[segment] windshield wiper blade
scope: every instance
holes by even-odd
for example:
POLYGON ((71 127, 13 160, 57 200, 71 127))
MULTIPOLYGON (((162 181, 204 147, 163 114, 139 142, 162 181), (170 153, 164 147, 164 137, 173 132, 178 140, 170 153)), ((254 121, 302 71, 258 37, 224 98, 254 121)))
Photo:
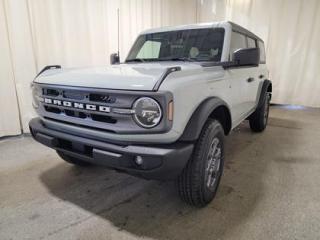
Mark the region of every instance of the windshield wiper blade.
POLYGON ((129 59, 125 61, 127 62, 144 62, 146 61, 140 58, 133 58, 135 59, 129 59))
POLYGON ((184 57, 176 57, 172 58, 162 58, 161 60, 161 58, 158 60, 163 61, 184 61, 191 62, 195 62, 196 60, 190 58, 184 57))
POLYGON ((143 59, 139 58, 129 59, 125 61, 128 62, 140 62, 155 61, 153 62, 160 61, 179 61, 194 62, 197 60, 185 57, 174 57, 172 58, 161 58, 147 59, 143 59))

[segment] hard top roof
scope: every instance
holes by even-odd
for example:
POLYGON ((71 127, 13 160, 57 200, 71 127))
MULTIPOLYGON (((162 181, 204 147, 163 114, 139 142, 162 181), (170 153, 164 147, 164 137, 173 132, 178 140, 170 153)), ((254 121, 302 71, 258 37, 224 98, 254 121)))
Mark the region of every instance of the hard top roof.
POLYGON ((213 28, 224 27, 228 25, 231 26, 232 30, 246 35, 252 38, 259 40, 263 42, 263 40, 253 33, 241 26, 230 21, 220 21, 222 22, 217 22, 201 23, 184 25, 174 26, 165 27, 149 29, 142 32, 141 34, 148 34, 160 32, 176 31, 181 30, 195 29, 208 28, 213 28))

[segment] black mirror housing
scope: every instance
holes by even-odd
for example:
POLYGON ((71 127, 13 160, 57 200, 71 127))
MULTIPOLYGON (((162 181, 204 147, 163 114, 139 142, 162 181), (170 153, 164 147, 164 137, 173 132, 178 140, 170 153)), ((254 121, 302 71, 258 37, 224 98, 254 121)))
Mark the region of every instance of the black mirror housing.
POLYGON ((260 49, 258 48, 248 48, 244 49, 240 49, 234 52, 233 55, 233 60, 236 66, 258 66, 260 61, 260 49))
POLYGON ((114 53, 110 55, 110 64, 112 65, 121 63, 120 62, 120 58, 118 53, 114 53))

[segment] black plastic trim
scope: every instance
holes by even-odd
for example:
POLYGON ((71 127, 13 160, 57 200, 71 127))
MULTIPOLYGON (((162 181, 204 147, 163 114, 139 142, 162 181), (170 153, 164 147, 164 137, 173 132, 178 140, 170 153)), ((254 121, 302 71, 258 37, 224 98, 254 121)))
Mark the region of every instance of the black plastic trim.
POLYGON ((260 49, 258 48, 247 48, 243 49, 240 49, 234 52, 233 54, 233 58, 236 66, 255 66, 255 67, 259 66, 260 56, 260 49))
POLYGON ((189 121, 182 135, 179 140, 182 141, 193 141, 197 140, 205 123, 211 114, 214 110, 221 106, 223 106, 227 108, 230 116, 230 123, 228 129, 227 127, 226 135, 231 129, 231 116, 230 111, 228 105, 224 101, 219 98, 215 97, 211 97, 203 101, 197 108, 194 112, 189 121))
POLYGON ((50 69, 61 69, 61 65, 49 65, 45 67, 36 75, 36 78, 42 74, 44 72, 50 69))
POLYGON ((29 123, 30 130, 34 139, 39 142, 49 147, 88 162, 99 165, 123 171, 136 176, 149 179, 168 180, 172 180, 177 178, 187 163, 192 154, 194 145, 190 143, 184 143, 178 142, 168 145, 169 144, 156 145, 119 145, 109 142, 107 143, 99 140, 82 137, 75 135, 46 128, 46 127, 39 118, 34 118, 29 123), (134 161, 136 156, 140 156, 144 159, 144 163, 140 166, 137 166, 134 161), (83 149, 91 149, 91 152, 83 151, 83 149))
POLYGON ((235 63, 231 61, 228 61, 224 62, 209 62, 201 63, 200 65, 203 67, 211 67, 220 66, 224 68, 234 67, 235 65, 235 63))
POLYGON ((168 75, 172 73, 177 71, 181 71, 181 67, 180 66, 177 66, 173 67, 167 68, 163 75, 161 77, 155 84, 153 88, 153 91, 158 91, 162 83, 166 78, 168 75))
MULTIPOLYGON (((268 90, 269 86, 273 87, 272 86, 272 82, 269 80, 267 79, 263 81, 259 97, 259 102, 258 100, 257 108, 261 107, 264 102, 265 94, 268 90)), ((268 93, 270 94, 270 98, 271 100, 271 96, 272 92, 268 93)))
POLYGON ((238 50, 234 52, 234 61, 216 62, 210 62, 202 63, 201 66, 204 67, 209 67, 220 66, 224 68, 225 69, 234 68, 251 67, 255 67, 259 66, 260 53, 260 49, 258 48, 244 48, 238 50))

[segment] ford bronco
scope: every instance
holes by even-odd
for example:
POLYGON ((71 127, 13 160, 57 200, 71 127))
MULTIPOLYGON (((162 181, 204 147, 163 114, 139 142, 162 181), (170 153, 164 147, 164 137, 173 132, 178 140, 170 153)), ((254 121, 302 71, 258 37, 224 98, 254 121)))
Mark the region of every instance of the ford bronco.
POLYGON ((224 137, 244 120, 248 120, 251 129, 255 132, 261 132, 266 128, 272 89, 272 84, 268 78, 263 40, 244 28, 231 22, 218 22, 152 29, 142 32, 137 38, 124 62, 120 62, 119 54, 111 54, 111 66, 83 68, 63 68, 58 65, 45 67, 32 82, 33 105, 39 117, 32 119, 29 124, 31 133, 35 140, 55 150, 62 159, 72 164, 84 166, 96 164, 148 179, 169 180, 176 180, 179 194, 184 201, 195 206, 204 206, 210 202, 216 194, 223 171, 224 161, 224 137))

